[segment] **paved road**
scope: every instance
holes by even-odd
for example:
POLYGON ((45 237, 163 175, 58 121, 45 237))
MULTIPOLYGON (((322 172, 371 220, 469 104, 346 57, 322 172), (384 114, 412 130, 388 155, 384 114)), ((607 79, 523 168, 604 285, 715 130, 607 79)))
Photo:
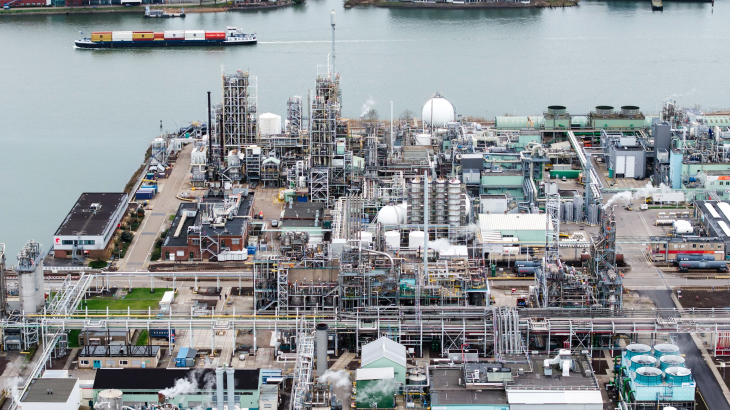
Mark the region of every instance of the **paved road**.
POLYGON ((150 203, 151 211, 147 211, 147 216, 138 230, 127 254, 119 266, 120 270, 144 270, 149 263, 149 255, 156 239, 161 231, 170 214, 175 214, 181 202, 177 197, 180 189, 186 186, 188 182, 187 178, 190 171, 190 155, 193 144, 187 144, 180 153, 170 177, 161 183, 161 190, 158 194, 150 203))
MULTIPOLYGON (((718 382, 701 353, 690 334, 683 333, 677 335, 677 342, 683 354, 685 354, 686 366, 691 369, 696 382, 702 396, 707 404, 708 408, 712 410, 730 410, 730 405, 726 399, 718 382)), ((667 290, 642 291, 642 293, 653 300, 657 308, 667 308, 672 309, 676 307, 671 297, 671 292, 667 290)))

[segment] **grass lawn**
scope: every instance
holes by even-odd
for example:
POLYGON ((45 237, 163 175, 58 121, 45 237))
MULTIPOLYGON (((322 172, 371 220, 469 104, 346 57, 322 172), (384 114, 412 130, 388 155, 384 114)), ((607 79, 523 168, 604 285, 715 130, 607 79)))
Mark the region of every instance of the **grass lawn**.
POLYGON ((80 347, 78 342, 78 338, 81 330, 79 329, 74 329, 69 332, 68 339, 68 347, 71 348, 80 347))
POLYGON ((149 337, 147 329, 140 330, 140 334, 136 343, 136 346, 144 346, 148 344, 149 337))
POLYGON ((169 289, 160 288, 156 288, 152 294, 149 288, 138 288, 124 298, 115 299, 111 297, 95 297, 87 300, 86 304, 83 304, 82 309, 86 307, 90 310, 106 310, 107 306, 111 310, 127 310, 127 306, 132 310, 148 310, 149 307, 156 311, 159 307, 159 302, 162 298, 164 294, 169 289))

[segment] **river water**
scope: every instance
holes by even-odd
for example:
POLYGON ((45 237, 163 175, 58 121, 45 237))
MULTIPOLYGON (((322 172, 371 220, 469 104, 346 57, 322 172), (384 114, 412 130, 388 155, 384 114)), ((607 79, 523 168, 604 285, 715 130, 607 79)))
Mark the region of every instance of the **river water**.
POLYGON ((329 13, 333 8, 337 14, 336 70, 342 74, 343 110, 347 117, 357 117, 370 106, 388 118, 392 100, 396 116, 406 108, 416 112, 435 91, 443 92, 461 114, 488 117, 509 114, 538 114, 551 104, 566 105, 571 113, 585 113, 596 105, 639 105, 646 112, 656 112, 663 99, 674 96, 680 103, 720 108, 730 106, 730 5, 719 1, 713 13, 709 4, 665 2, 664 12, 651 12, 650 2, 582 1, 579 7, 562 9, 434 10, 359 8, 344 10, 341 0, 308 0, 303 6, 248 12, 190 14, 184 19, 145 19, 137 15, 116 14, 1 17, 0 22, 0 125, 0 241, 8 244, 8 263, 15 264, 15 254, 27 239, 36 239, 49 247, 53 233, 81 192, 120 191, 140 163, 148 143, 158 133, 160 120, 169 131, 193 120, 205 120, 206 91, 212 90, 214 101, 221 99, 220 70, 246 69, 258 78, 259 111, 285 115, 287 97, 307 94, 319 69, 325 72, 330 43, 329 13), (72 41, 90 31, 189 29, 221 30, 232 25, 260 35, 258 46, 218 49, 76 50, 72 41))

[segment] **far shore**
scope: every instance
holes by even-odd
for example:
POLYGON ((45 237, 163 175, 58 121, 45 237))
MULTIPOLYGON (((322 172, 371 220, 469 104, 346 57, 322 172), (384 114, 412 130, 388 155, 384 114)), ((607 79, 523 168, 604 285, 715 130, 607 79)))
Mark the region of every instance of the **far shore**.
POLYGON ((290 0, 282 0, 275 3, 257 3, 239 6, 234 6, 231 2, 209 3, 197 4, 193 3, 177 5, 163 4, 152 4, 141 6, 131 7, 102 5, 92 6, 54 7, 50 6, 46 7, 35 7, 31 8, 23 7, 16 7, 9 10, 4 10, 0 9, 0 16, 37 15, 93 14, 104 13, 112 13, 135 14, 144 15, 144 6, 150 6, 151 9, 162 10, 172 13, 178 13, 182 7, 186 14, 193 13, 210 13, 234 11, 252 11, 285 7, 297 4, 297 2, 290 0))

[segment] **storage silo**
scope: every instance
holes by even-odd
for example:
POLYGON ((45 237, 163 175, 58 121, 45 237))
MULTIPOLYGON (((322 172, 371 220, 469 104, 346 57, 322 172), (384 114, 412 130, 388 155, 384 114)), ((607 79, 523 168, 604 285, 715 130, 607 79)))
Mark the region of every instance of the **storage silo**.
POLYGON ((651 347, 647 345, 643 344, 631 344, 626 347, 625 357, 630 360, 632 358, 636 356, 643 355, 651 355, 651 347))
POLYGON ((685 367, 685 358, 681 356, 677 355, 666 355, 659 358, 659 364, 661 370, 665 370, 670 367, 685 367))
POLYGON ((121 390, 113 389, 107 389, 99 392, 97 402, 100 403, 104 402, 109 403, 108 410, 121 410, 123 403, 122 399, 123 393, 121 390))
POLYGON ((636 383, 647 386, 654 386, 659 385, 663 383, 663 373, 661 370, 654 367, 641 367, 636 370, 636 377, 635 379, 636 383))
POLYGON ((680 354, 678 346, 671 344, 658 344, 654 346, 654 357, 659 358, 663 356, 672 355, 678 355, 680 354))
POLYGON ((589 224, 592 225, 597 225, 598 223, 598 216, 599 210, 598 205, 594 204, 590 204, 586 206, 587 212, 587 219, 589 224))
POLYGON ((665 380, 668 384, 677 385, 681 385, 684 383, 691 383, 692 381, 691 370, 687 368, 681 367, 670 367, 665 370, 665 380))
POLYGON ((584 212, 583 208, 584 204, 583 195, 575 195, 573 199, 573 214, 574 218, 573 220, 577 223, 584 221, 584 212))
POLYGON ((396 230, 392 231, 387 231, 384 235, 386 246, 392 250, 400 250, 400 232, 396 230))
POLYGON ((636 371, 638 369, 642 367, 656 367, 657 360, 655 357, 647 355, 638 355, 631 358, 630 370, 636 371))
POLYGON ((420 133, 415 136, 416 145, 421 146, 430 146, 431 144, 431 135, 426 133, 420 133))
POLYGON ((462 204, 461 185, 461 181, 457 179, 453 179, 449 181, 448 188, 448 222, 450 226, 460 226, 462 217, 462 204))
POLYGON ((264 113, 259 116, 259 127, 261 135, 274 135, 282 133, 281 116, 271 113, 264 113))
POLYGON ((447 218, 447 211, 450 215, 451 209, 449 200, 449 208, 447 209, 447 203, 446 180, 440 178, 435 181, 434 188, 434 195, 432 209, 435 216, 434 223, 438 225, 442 225, 446 224, 447 218))
POLYGON ((369 232, 365 231, 360 231, 359 234, 360 241, 363 245, 370 244, 373 242, 373 234, 369 232))
POLYGON ((409 234, 409 249, 416 250, 423 247, 424 243, 424 231, 410 231, 409 234))
POLYGON ((565 222, 569 223, 573 223, 574 221, 574 205, 571 203, 566 203, 564 207, 564 211, 565 213, 564 218, 565 222))

